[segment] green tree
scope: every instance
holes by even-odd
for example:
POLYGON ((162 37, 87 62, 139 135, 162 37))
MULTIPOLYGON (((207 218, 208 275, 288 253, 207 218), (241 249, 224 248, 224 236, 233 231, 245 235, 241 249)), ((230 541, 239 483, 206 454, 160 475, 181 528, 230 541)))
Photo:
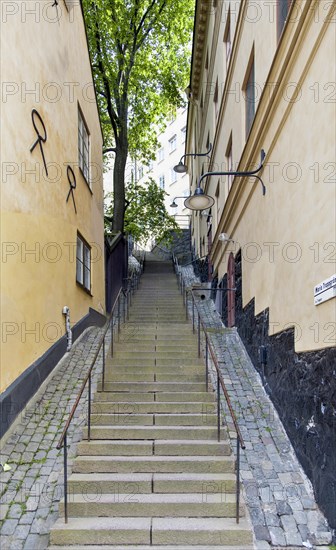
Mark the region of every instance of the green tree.
POLYGON ((190 63, 191 33, 193 24, 194 0, 83 0, 86 24, 105 142, 105 152, 111 151, 115 152, 113 182, 114 204, 112 231, 123 231, 125 210, 125 170, 128 153, 134 158, 146 160, 154 157, 154 152, 157 146, 156 131, 164 122, 172 106, 180 106, 184 103, 181 92, 188 84, 190 63))
MULTIPOLYGON (((124 226, 125 232, 131 234, 136 241, 144 243, 150 238, 154 239, 157 243, 162 242, 169 242, 172 236, 172 232, 179 232, 180 230, 174 218, 167 211, 165 205, 165 198, 166 192, 158 186, 151 177, 145 185, 138 186, 133 183, 126 185, 126 204, 124 226)), ((106 208, 105 213, 108 218, 112 215, 113 206, 113 202, 106 208)), ((112 199, 111 194, 108 197, 112 199)))

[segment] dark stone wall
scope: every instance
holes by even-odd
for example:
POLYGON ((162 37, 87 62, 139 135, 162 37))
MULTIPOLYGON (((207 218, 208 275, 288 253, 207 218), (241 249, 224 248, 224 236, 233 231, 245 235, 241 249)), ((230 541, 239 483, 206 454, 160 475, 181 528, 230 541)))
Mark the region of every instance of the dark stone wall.
MULTIPOLYGON (((255 367, 262 376, 266 390, 272 399, 299 459, 314 488, 316 499, 332 528, 336 528, 336 348, 326 348, 316 351, 300 353, 295 353, 294 327, 272 336, 269 335, 269 313, 268 309, 255 316, 254 298, 243 309, 242 304, 242 266, 240 252, 236 257, 236 325, 240 336, 255 367), (267 364, 262 367, 258 350, 262 345, 266 347, 267 355, 267 364)), ((227 323, 227 307, 223 311, 223 321, 227 323)), ((223 297, 223 307, 227 298, 223 297)))

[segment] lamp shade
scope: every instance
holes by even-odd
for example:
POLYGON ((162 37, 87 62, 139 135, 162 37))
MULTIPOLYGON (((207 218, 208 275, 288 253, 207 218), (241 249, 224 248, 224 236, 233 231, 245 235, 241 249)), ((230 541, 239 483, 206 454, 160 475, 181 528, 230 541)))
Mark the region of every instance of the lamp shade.
POLYGON ((178 206, 176 202, 175 203, 175 199, 171 204, 170 207, 173 208, 177 208, 178 206))
POLYGON ((212 207, 215 201, 211 196, 205 194, 203 190, 199 187, 197 187, 194 194, 187 198, 184 202, 185 207, 192 210, 204 210, 212 207))
POLYGON ((181 162, 178 163, 180 164, 175 165, 173 168, 174 171, 178 173, 186 173, 187 171, 187 166, 181 162))

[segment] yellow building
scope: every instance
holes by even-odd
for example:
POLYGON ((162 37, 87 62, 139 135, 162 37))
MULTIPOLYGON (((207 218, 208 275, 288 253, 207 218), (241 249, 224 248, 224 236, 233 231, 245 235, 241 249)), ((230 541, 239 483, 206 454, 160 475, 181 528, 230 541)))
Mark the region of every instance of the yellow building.
POLYGON ((81 3, 67 0, 53 2, 1 2, 1 9, 1 214, 1 385, 2 419, 1 430, 2 434, 50 372, 72 342, 87 326, 105 321, 102 159, 102 139, 81 3), (69 308, 72 335, 66 330, 67 308, 69 308))
POLYGON ((212 265, 214 282, 229 290, 223 292, 222 312, 225 324, 236 327, 257 369, 264 372, 264 381, 303 465, 313 484, 318 501, 334 528, 336 519, 336 384, 335 373, 336 351, 336 197, 335 188, 336 112, 335 55, 336 49, 335 2, 311 0, 206 1, 197 0, 196 9, 187 133, 187 153, 204 152, 212 144, 211 159, 188 157, 193 193, 202 174, 208 171, 250 171, 259 167, 262 149, 267 153, 259 174, 266 188, 265 196, 259 179, 227 175, 206 177, 201 181, 201 189, 214 199, 211 210, 194 212, 192 236, 195 253, 200 257, 208 254, 212 265))

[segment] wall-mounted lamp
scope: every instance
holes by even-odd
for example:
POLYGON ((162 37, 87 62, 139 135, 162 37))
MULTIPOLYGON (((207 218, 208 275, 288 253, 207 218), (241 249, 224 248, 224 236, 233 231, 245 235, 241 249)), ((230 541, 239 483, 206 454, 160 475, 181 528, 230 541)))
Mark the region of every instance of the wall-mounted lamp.
POLYGON ((204 193, 204 190, 199 186, 204 178, 215 175, 217 176, 226 175, 232 175, 242 177, 250 176, 254 177, 260 181, 262 188, 263 196, 267 192, 264 184, 260 176, 256 175, 263 167, 263 163, 266 155, 264 150, 262 148, 261 153, 261 160, 260 164, 256 170, 250 171, 236 171, 214 172, 208 172, 202 175, 199 180, 196 188, 194 194, 187 198, 184 203, 186 208, 193 210, 203 210, 211 207, 214 203, 214 198, 204 193))
POLYGON ((175 196, 171 204, 170 205, 171 208, 177 208, 178 206, 179 205, 175 202, 177 198, 178 199, 181 198, 185 199, 185 196, 177 196, 176 198, 175 196))
POLYGON ((203 153, 191 153, 183 155, 180 160, 178 164, 173 167, 174 171, 178 173, 186 173, 187 171, 187 165, 182 162, 184 158, 185 158, 189 156, 193 156, 194 158, 202 156, 208 156, 212 149, 212 144, 210 143, 208 152, 203 153))
POLYGON ((229 238, 229 235, 225 233, 221 233, 218 237, 219 240, 223 242, 235 242, 234 240, 229 238))

